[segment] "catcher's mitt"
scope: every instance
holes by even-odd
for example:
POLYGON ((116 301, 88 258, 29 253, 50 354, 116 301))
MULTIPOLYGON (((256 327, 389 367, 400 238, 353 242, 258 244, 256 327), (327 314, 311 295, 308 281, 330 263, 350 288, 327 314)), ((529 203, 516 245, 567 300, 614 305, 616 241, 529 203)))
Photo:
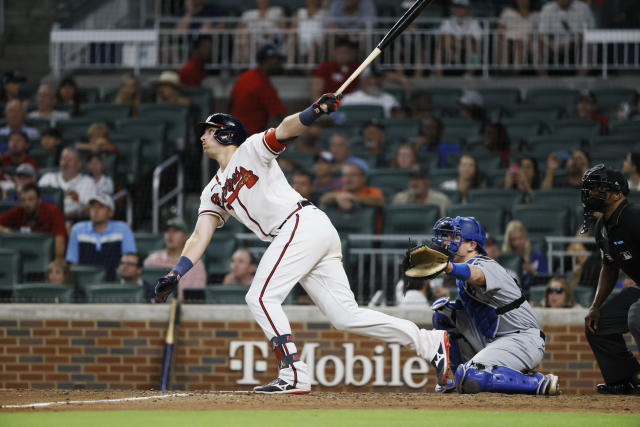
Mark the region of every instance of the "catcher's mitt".
POLYGON ((425 244, 419 246, 413 247, 407 250, 403 263, 404 273, 407 277, 414 278, 420 278, 431 279, 441 274, 446 268, 449 260, 449 256, 443 248, 430 244, 425 244))

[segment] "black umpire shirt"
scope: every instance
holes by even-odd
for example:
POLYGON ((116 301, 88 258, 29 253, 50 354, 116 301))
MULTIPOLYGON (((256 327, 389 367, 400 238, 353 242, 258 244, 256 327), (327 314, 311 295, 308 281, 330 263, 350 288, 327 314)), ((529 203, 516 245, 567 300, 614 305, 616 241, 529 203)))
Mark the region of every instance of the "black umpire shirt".
POLYGON ((602 252, 603 263, 623 270, 635 283, 640 284, 640 207, 631 204, 625 199, 614 212, 607 222, 602 215, 598 220, 595 227, 595 237, 598 245, 602 252))

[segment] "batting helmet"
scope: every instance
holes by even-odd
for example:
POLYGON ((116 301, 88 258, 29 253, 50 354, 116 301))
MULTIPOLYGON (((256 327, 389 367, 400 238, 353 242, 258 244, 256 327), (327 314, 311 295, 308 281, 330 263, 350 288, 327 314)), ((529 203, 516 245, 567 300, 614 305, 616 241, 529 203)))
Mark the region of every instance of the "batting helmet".
POLYGON ((195 129, 197 137, 200 138, 208 127, 214 126, 218 128, 214 133, 214 137, 221 145, 234 145, 239 146, 245 141, 248 135, 244 125, 236 118, 231 115, 222 113, 215 113, 208 116, 205 121, 197 124, 195 129))
POLYGON ((443 242, 448 242, 447 250, 450 255, 455 255, 463 239, 475 241, 480 252, 486 254, 483 246, 487 239, 485 231, 474 217, 462 217, 458 216, 454 218, 448 217, 444 217, 440 219, 433 226, 434 234, 432 241, 436 244, 441 246, 443 242))
POLYGON ((587 211, 598 211, 602 208, 607 196, 607 191, 613 191, 620 192, 626 196, 629 192, 629 188, 627 179, 620 172, 607 169, 604 164, 598 164, 584 173, 582 180, 582 185, 581 196, 583 208, 587 211))

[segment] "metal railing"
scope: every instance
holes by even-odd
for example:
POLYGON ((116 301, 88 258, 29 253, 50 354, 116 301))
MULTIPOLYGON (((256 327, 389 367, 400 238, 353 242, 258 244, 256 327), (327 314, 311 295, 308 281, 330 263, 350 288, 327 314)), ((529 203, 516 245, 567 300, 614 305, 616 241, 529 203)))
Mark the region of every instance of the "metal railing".
POLYGON ((578 258, 582 257, 586 258, 593 253, 589 251, 567 251, 568 244, 575 243, 588 244, 595 245, 595 238, 591 237, 562 237, 548 236, 544 238, 547 245, 547 257, 548 265, 551 271, 552 266, 557 265, 559 266, 556 272, 562 274, 575 270, 578 263, 578 258), (567 258, 571 259, 571 265, 567 267, 566 262, 567 258))
POLYGON ((130 227, 133 227, 133 199, 131 194, 127 189, 122 189, 113 195, 113 199, 116 204, 119 200, 124 199, 126 204, 125 210, 126 214, 126 221, 130 227))
POLYGON ((165 204, 175 197, 177 206, 177 212, 180 217, 183 213, 184 199, 184 171, 182 162, 179 155, 175 154, 164 161, 155 168, 153 172, 152 183, 152 230, 155 234, 159 232, 159 228, 160 208, 165 204), (176 187, 167 192, 164 196, 160 197, 160 191, 161 177, 166 170, 175 163, 177 166, 176 183, 176 187))
MULTIPOLYGON (((156 28, 147 30, 98 30, 92 31, 52 30, 51 35, 51 67, 56 75, 67 69, 133 68, 137 73, 141 68, 156 69, 178 68, 189 59, 193 41, 200 36, 209 36, 212 40, 212 58, 206 67, 211 70, 239 71, 256 65, 255 55, 260 46, 266 42, 279 44, 286 56, 284 68, 293 71, 311 71, 321 62, 331 59, 336 39, 343 37, 357 38, 358 44, 358 58, 363 58, 372 50, 387 31, 388 25, 383 22, 374 27, 365 29, 326 29, 314 40, 301 39, 301 32, 294 28, 271 28, 264 30, 238 29, 238 18, 220 18, 206 20, 214 24, 215 29, 197 30, 175 30, 178 18, 159 20, 156 28)), ((402 69, 407 71, 443 73, 452 70, 460 70, 488 76, 490 72, 508 70, 514 71, 531 70, 542 72, 557 70, 601 70, 604 78, 610 70, 640 70, 640 30, 589 30, 551 34, 534 32, 515 40, 497 26, 497 19, 478 19, 480 31, 473 35, 462 37, 446 36, 440 32, 440 19, 423 19, 418 27, 408 29, 385 50, 377 61, 382 69, 402 69)))

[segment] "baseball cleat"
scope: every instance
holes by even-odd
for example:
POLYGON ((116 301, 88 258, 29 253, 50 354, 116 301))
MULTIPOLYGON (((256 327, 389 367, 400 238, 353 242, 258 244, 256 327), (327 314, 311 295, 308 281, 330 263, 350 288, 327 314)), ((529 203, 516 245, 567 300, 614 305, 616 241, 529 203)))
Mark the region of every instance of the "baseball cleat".
POLYGON ((438 345, 438 348, 434 357, 430 362, 432 366, 436 369, 437 379, 437 384, 443 387, 447 385, 447 377, 449 370, 450 363, 449 358, 449 350, 450 344, 448 338, 448 331, 437 331, 443 333, 442 337, 438 345))
POLYGON ((606 384, 598 384, 596 387, 597 392, 600 394, 623 395, 640 394, 640 387, 634 386, 634 384, 626 382, 628 383, 606 384))
POLYGON ((448 379, 447 378, 446 384, 443 386, 436 384, 434 390, 437 393, 450 393, 455 391, 455 384, 454 380, 448 379))
POLYGON ((287 382, 280 378, 276 378, 276 379, 266 385, 260 386, 255 387, 253 391, 257 394, 303 394, 310 393, 311 389, 310 384, 302 385, 298 383, 295 387, 287 382))
POLYGON ((545 374, 544 377, 540 395, 545 395, 554 396, 560 394, 559 385, 559 380, 558 376, 551 374, 545 374))

